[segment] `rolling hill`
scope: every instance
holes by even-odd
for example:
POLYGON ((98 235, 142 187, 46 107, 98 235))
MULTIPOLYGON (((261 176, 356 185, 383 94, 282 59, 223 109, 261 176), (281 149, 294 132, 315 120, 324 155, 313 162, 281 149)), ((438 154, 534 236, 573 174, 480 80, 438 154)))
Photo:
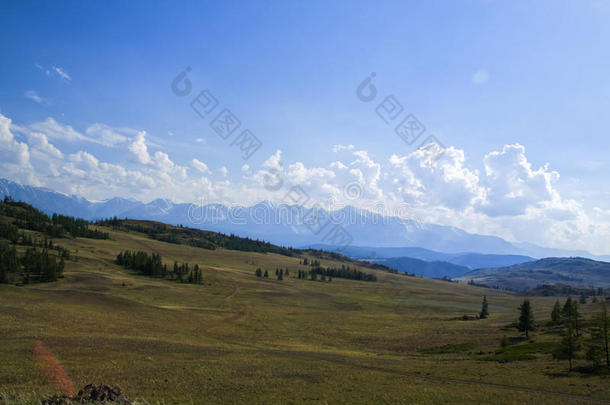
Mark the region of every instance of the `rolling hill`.
POLYGON ((479 269, 469 272, 457 279, 462 282, 472 281, 477 284, 491 286, 519 291, 523 291, 535 288, 540 285, 562 284, 572 286, 610 288, 610 263, 591 260, 586 258, 572 257, 570 258, 547 258, 535 261, 501 268, 487 269, 479 269))

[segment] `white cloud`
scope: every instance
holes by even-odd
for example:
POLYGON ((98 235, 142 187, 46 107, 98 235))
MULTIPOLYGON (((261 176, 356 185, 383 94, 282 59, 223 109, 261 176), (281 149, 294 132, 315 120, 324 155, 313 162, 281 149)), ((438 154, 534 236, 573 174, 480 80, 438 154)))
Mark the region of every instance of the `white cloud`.
POLYGON ((26 127, 18 127, 14 126, 16 130, 27 134, 34 132, 41 133, 51 139, 67 142, 86 142, 93 143, 109 147, 113 147, 127 143, 130 139, 138 136, 139 131, 130 128, 118 127, 114 127, 101 123, 95 123, 88 126, 85 131, 86 136, 69 125, 64 125, 58 122, 53 117, 47 117, 44 121, 36 122, 26 127))
POLYGON ((68 74, 63 68, 56 66, 52 66, 52 69, 55 73, 58 76, 62 79, 67 81, 71 81, 71 77, 68 74))
POLYGON ((269 157, 263 164, 263 167, 279 171, 282 169, 281 156, 282 153, 281 150, 276 150, 276 152, 269 157))
POLYGON ((40 104, 41 103, 44 101, 43 98, 38 95, 36 91, 32 90, 28 90, 24 92, 24 97, 29 99, 35 102, 40 104))
POLYGON ((541 207, 543 202, 549 203, 560 200, 558 192, 553 188, 553 183, 559 179, 559 173, 551 171, 544 167, 533 170, 525 155, 525 147, 516 143, 515 145, 504 145, 502 152, 491 152, 484 157, 485 175, 482 183, 487 189, 486 201, 481 207, 482 211, 491 216, 510 215, 517 215, 525 213, 526 209, 530 207, 541 207))
POLYGON ((140 131, 136 136, 132 143, 128 147, 130 151, 134 154, 139 162, 143 164, 147 164, 151 162, 150 155, 149 155, 146 143, 145 136, 146 135, 145 131, 140 131))
POLYGON ((45 134, 48 138, 72 142, 75 141, 92 141, 68 125, 63 125, 57 122, 54 118, 48 117, 43 121, 34 123, 29 126, 29 129, 35 131, 45 134))
POLYGON ((49 68, 47 68, 38 63, 34 65, 37 67, 37 68, 45 73, 45 75, 50 77, 53 76, 57 77, 65 81, 69 82, 72 80, 68 73, 62 67, 56 66, 52 66, 49 68))
POLYGON ((208 167, 205 163, 198 160, 199 159, 194 158, 191 162, 192 166, 202 173, 207 174, 211 173, 211 172, 208 167))
POLYGON ((146 133, 95 124, 88 127, 84 136, 70 126, 57 123, 52 117, 24 128, 13 125, 10 119, 0 115, 0 166, 2 176, 25 183, 45 186, 95 199, 117 196, 132 197, 145 201, 161 198, 191 202, 202 196, 208 201, 251 204, 264 200, 280 202, 290 187, 299 185, 311 196, 311 200, 325 205, 332 200, 335 206, 348 204, 368 209, 381 202, 388 207, 406 203, 413 211, 414 216, 427 222, 456 226, 470 232, 496 235, 512 240, 527 241, 544 245, 604 251, 610 242, 610 210, 600 207, 588 213, 580 202, 562 198, 556 187, 560 175, 546 166, 536 167, 527 159, 525 147, 521 145, 506 145, 499 151, 489 152, 479 163, 469 160, 463 150, 449 146, 435 165, 431 165, 427 154, 419 149, 402 156, 395 155, 378 159, 367 151, 354 148, 337 148, 337 155, 334 160, 320 167, 309 165, 305 162, 283 162, 282 151, 277 149, 259 168, 243 165, 239 174, 239 182, 235 183, 224 166, 212 172, 202 160, 189 159, 184 166, 166 151, 149 151, 146 133), (85 141, 105 145, 127 145, 127 150, 137 158, 132 161, 117 155, 118 163, 106 161, 93 150, 80 150, 75 153, 64 153, 52 143, 53 139, 68 141, 85 141), (361 188, 356 198, 346 192, 346 187, 355 185, 361 188), (280 184, 280 188, 266 187, 270 184, 280 184))
POLYGON ((38 185, 39 182, 35 175, 33 166, 30 161, 30 150, 27 144, 16 140, 11 130, 11 120, 0 113, 0 167, 2 167, 3 177, 10 177, 18 181, 38 185))
POLYGON ((62 152, 49 142, 47 138, 44 134, 35 132, 28 133, 28 138, 29 144, 32 149, 38 150, 47 155, 54 158, 61 159, 63 156, 62 152))
POLYGON ((332 146, 332 151, 336 153, 341 151, 348 150, 348 151, 356 149, 355 148, 355 146, 351 144, 349 145, 345 145, 337 144, 332 146))
POLYGON ((112 127, 102 123, 95 123, 87 127, 85 133, 90 137, 89 141, 96 142, 105 146, 111 147, 125 143, 133 136, 137 136, 138 131, 128 128, 124 128, 112 127))

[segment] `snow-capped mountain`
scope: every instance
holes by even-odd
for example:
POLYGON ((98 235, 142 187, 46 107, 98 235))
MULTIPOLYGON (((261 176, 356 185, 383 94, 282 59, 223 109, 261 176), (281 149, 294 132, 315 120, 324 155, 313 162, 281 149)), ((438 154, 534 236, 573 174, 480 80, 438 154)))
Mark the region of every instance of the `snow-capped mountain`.
POLYGON ((171 224, 177 224, 266 240, 279 245, 302 246, 317 244, 329 244, 328 233, 337 226, 341 227, 352 246, 393 247, 418 247, 446 253, 458 253, 469 252, 485 254, 520 255, 543 257, 551 253, 556 256, 579 256, 605 260, 609 258, 593 256, 587 252, 575 252, 544 248, 535 245, 510 243, 496 236, 472 234, 458 228, 431 224, 421 224, 395 217, 386 217, 379 214, 349 206, 339 210, 315 212, 296 206, 278 205, 265 201, 249 207, 238 207, 215 204, 200 206, 189 204, 175 204, 167 200, 159 199, 146 203, 124 198, 114 198, 100 202, 92 202, 82 197, 64 194, 45 188, 22 185, 0 178, 0 196, 9 196, 16 200, 24 201, 49 214, 56 213, 84 218, 90 220, 112 217, 154 220, 171 224))

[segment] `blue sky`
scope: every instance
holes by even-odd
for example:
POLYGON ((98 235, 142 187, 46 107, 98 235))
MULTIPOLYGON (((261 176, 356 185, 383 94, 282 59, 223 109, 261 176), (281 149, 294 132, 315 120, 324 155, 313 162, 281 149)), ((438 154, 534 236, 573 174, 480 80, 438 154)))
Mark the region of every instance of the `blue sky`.
POLYGON ((607 112, 610 87, 609 25, 610 3, 599 1, 526 1, 240 2, 5 2, 0 5, 0 74, 4 79, 0 91, 0 115, 12 121, 2 141, 8 157, 28 147, 29 158, 4 167, 4 177, 99 199, 117 195, 147 200, 160 197, 186 202, 200 194, 222 200, 252 198, 275 198, 254 186, 262 168, 275 166, 280 155, 285 178, 304 183, 324 199, 355 179, 366 185, 369 198, 409 202, 425 220, 459 226, 472 231, 558 246, 572 246, 575 238, 590 246, 584 235, 593 234, 598 251, 609 241, 608 159, 610 116, 607 112), (376 106, 390 94, 404 106, 404 114, 413 113, 450 151, 447 164, 431 174, 412 167, 415 148, 406 144, 375 113, 376 106), (247 160, 209 127, 212 116, 203 121, 189 106, 191 98, 205 88, 219 100, 218 109, 228 107, 262 142, 261 148, 247 160), (372 103, 362 103, 356 96, 356 86, 373 71, 379 95, 372 103), (171 92, 171 81, 189 65, 193 94, 179 98, 171 92), (341 167, 332 163, 341 162, 354 177, 340 175, 341 167), (333 153, 333 145, 354 145, 340 150, 333 153), (86 180, 79 170, 97 173, 86 180))

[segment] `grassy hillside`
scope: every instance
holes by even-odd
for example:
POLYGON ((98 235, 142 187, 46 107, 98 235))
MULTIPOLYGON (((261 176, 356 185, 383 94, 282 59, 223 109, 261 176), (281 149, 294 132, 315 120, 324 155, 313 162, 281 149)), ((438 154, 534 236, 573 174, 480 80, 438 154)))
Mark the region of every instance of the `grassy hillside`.
POLYGON ((610 263, 583 258, 547 258, 539 260, 502 268, 480 269, 469 272, 458 279, 465 282, 473 280, 476 284, 491 286, 520 291, 537 288, 537 286, 559 284, 577 287, 583 287, 610 288, 610 263))
MULTIPOLYGON (((581 403, 602 402, 610 396, 608 377, 566 372, 566 363, 553 361, 548 351, 559 338, 543 331, 533 334, 533 343, 518 341, 519 332, 506 326, 515 321, 521 298, 509 293, 453 283, 394 274, 357 265, 360 270, 376 274, 378 282, 333 279, 331 283, 296 279, 302 257, 319 260, 323 266, 338 267, 345 263, 332 256, 320 258, 306 252, 293 256, 273 253, 201 248, 151 239, 146 234, 103 227, 98 230, 109 233, 109 239, 65 238, 54 241, 69 250, 71 259, 66 261, 63 278, 56 282, 24 286, 0 285, 0 394, 6 403, 35 403, 58 390, 43 378, 33 351, 42 341, 57 357, 78 389, 88 383, 118 384, 130 398, 143 398, 152 403, 422 403, 581 403), (159 253, 167 264, 176 261, 199 265, 203 272, 203 284, 185 284, 137 275, 113 262, 117 254, 125 249, 159 253), (491 316, 486 320, 463 321, 461 316, 477 314, 483 294, 489 299, 491 316), (516 339, 513 351, 496 354, 503 335, 516 339), (291 275, 278 282, 273 275, 276 267, 288 268, 291 275), (257 267, 270 270, 269 280, 254 276, 257 267)), ((532 298, 537 320, 548 319, 554 298, 532 298)), ((28 231, 35 238, 41 236, 35 231, 28 231)))

